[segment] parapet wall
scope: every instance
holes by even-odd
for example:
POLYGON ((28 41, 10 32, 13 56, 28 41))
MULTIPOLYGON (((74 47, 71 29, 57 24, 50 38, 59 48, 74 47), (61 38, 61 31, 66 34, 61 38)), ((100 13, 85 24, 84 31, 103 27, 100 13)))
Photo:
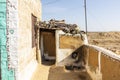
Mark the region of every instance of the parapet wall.
MULTIPOLYGON (((100 47, 95 46, 91 45, 87 45, 89 46, 89 55, 88 62, 88 66, 90 70, 93 74, 101 74, 102 76, 102 80, 120 80, 120 68, 119 70, 120 66, 120 56, 119 56, 112 52, 107 50, 100 47)), ((99 80, 96 76, 96 79, 94 80, 99 80)))

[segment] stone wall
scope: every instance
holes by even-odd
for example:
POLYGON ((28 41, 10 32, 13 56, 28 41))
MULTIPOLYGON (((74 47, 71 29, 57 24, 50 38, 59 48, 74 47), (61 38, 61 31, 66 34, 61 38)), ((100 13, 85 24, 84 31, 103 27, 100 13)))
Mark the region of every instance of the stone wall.
POLYGON ((118 80, 120 79, 120 69, 119 71, 120 65, 120 56, 115 54, 115 53, 112 52, 100 47, 89 45, 89 53, 88 66, 90 70, 91 73, 90 73, 93 77, 96 76, 94 80, 118 80), (101 79, 100 78, 101 76, 101 79))
POLYGON ((36 47, 32 48, 32 21, 31 17, 32 15, 36 16, 38 20, 41 20, 41 5, 40 0, 18 0, 18 16, 19 20, 18 35, 18 57, 19 55, 18 60, 19 60, 18 63, 19 71, 18 69, 19 73, 19 80, 30 80, 30 78, 35 69, 37 65, 36 54, 36 47))

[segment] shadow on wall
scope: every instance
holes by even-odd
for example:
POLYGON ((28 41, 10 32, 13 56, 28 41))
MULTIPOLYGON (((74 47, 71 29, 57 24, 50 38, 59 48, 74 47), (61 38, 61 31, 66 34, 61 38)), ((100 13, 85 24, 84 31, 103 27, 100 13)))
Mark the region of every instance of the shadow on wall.
POLYGON ((110 52, 104 49, 98 47, 96 48, 97 47, 92 47, 88 45, 89 46, 85 45, 83 45, 81 46, 77 49, 70 55, 59 63, 58 63, 56 67, 52 66, 49 71, 49 80, 74 80, 72 79, 79 80, 120 80, 120 63, 119 63, 120 61, 109 55, 111 55, 115 53, 110 53, 110 52), (108 53, 107 54, 107 55, 104 54, 108 53), (86 67, 87 65, 87 69, 86 67))
POLYGON ((87 62, 87 58, 88 54, 87 56, 88 51, 88 47, 85 45, 83 45, 81 46, 73 52, 72 53, 71 55, 70 55, 59 63, 57 64, 60 66, 65 66, 67 70, 68 69, 70 70, 79 69, 77 70, 81 69, 85 69, 86 67, 87 62))

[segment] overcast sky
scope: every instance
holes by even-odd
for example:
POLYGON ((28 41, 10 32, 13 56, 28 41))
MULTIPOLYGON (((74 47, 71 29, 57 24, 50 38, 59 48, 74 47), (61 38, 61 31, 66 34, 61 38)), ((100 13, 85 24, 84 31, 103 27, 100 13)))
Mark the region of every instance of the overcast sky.
MULTIPOLYGON (((120 31, 120 0, 87 0, 87 7, 88 23, 88 31, 120 31)), ((67 23, 75 23, 79 25, 82 30, 85 30, 84 19, 84 3, 83 1, 85 0, 42 0, 42 20, 58 19, 59 20, 65 19, 67 23)))

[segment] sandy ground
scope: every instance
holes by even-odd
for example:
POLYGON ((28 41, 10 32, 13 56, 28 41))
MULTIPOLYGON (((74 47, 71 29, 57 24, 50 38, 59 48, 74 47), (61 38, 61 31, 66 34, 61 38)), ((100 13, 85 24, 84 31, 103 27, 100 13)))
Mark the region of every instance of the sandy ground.
POLYGON ((51 66, 40 65, 42 66, 39 65, 34 73, 34 75, 33 75, 31 80, 92 80, 92 79, 88 72, 86 71, 69 71, 64 69, 64 67, 53 66, 49 67, 51 66))
POLYGON ((120 55, 120 32, 90 32, 89 31, 88 36, 89 43, 95 45, 103 47, 114 52, 115 52, 115 53, 120 55))
POLYGON ((91 76, 89 75, 87 71, 80 71, 82 70, 78 71, 69 71, 64 69, 64 67, 60 67, 52 66, 49 71, 49 79, 47 80, 92 80, 91 76))
POLYGON ((48 80, 48 78, 50 66, 40 65, 38 65, 34 73, 33 74, 33 75, 31 80, 48 80))

